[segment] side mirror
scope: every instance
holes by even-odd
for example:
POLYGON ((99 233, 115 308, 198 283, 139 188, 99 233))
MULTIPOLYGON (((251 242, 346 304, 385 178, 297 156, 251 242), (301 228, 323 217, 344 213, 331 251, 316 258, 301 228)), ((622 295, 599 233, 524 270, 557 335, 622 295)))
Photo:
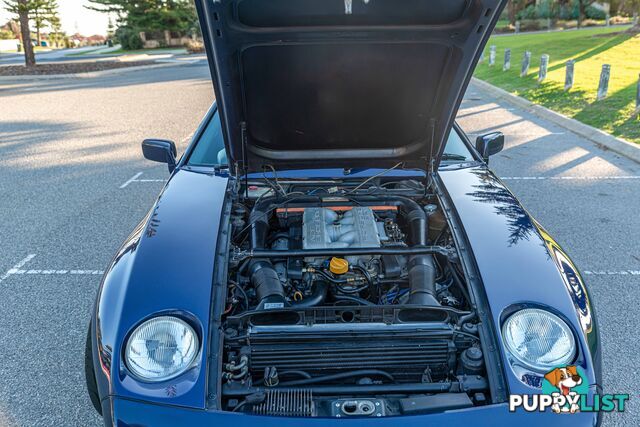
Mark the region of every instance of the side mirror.
POLYGON ((498 153, 503 150, 504 146, 504 134, 501 132, 493 132, 488 134, 482 135, 477 137, 476 142, 476 148, 479 153, 482 157, 487 164, 490 156, 498 153))
POLYGON ((176 157, 177 153, 175 143, 169 140, 153 139, 147 139, 142 142, 142 149, 144 157, 149 160, 157 162, 166 163, 168 166, 169 172, 172 173, 176 166, 176 157))

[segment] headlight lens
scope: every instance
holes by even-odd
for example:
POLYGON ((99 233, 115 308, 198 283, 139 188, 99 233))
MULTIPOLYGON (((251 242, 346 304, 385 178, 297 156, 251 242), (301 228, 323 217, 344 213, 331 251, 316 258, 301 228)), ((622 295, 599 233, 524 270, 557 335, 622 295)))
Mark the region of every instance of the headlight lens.
POLYGON ((573 334, 567 324, 557 316, 541 309, 523 309, 510 316, 503 325, 502 332, 504 341, 508 351, 518 360, 530 368, 538 370, 546 370, 570 363, 575 355, 575 342, 573 334))
POLYGON ((179 375, 191 366, 199 350, 199 344, 198 339, 192 327, 180 319, 172 316, 162 316, 148 320, 135 329, 127 342, 125 352, 125 359, 128 367, 134 375, 149 381, 163 381, 179 375))

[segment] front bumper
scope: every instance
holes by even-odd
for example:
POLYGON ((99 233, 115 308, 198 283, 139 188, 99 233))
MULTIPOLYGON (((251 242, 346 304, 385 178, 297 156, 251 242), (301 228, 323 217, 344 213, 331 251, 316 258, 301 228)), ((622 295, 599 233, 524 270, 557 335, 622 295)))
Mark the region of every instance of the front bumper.
POLYGON ((274 427, 298 427, 302 425, 310 427, 406 427, 491 425, 495 426, 510 425, 521 427, 579 427, 595 426, 599 424, 599 416, 595 413, 557 414, 551 412, 537 413, 527 413, 521 410, 510 414, 507 404, 495 405, 428 415, 376 418, 337 419, 333 418, 294 418, 258 416, 232 413, 228 412, 199 410, 143 403, 126 399, 111 397, 103 401, 103 411, 106 426, 150 426, 157 427, 183 425, 195 426, 274 427))

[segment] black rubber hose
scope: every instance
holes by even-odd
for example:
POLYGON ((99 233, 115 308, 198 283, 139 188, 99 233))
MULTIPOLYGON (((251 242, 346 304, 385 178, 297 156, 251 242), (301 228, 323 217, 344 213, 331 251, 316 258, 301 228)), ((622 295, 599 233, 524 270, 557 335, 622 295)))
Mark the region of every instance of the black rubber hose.
POLYGON ((315 287, 313 294, 312 295, 300 301, 294 301, 290 304, 296 308, 306 308, 316 306, 322 303, 326 298, 328 290, 328 286, 326 282, 317 281, 313 283, 315 287))
POLYGON ((394 377, 390 374, 384 371, 376 369, 370 369, 366 370, 359 370, 315 377, 308 379, 302 379, 280 383, 280 386, 294 386, 320 383, 328 381, 332 381, 356 377, 375 376, 383 377, 394 383, 395 381, 394 377))
POLYGON ((306 379, 311 379, 312 377, 311 375, 304 371, 300 370, 287 370, 289 371, 284 371, 279 373, 279 377, 283 378, 282 377, 290 375, 296 375, 302 377, 306 379))
POLYGON ((469 294, 455 267, 452 263, 449 263, 449 267, 451 271, 451 273, 455 283, 466 300, 469 304, 471 301, 471 299, 469 294))
POLYGON ((337 284, 345 284, 349 282, 345 279, 341 278, 335 278, 330 275, 324 271, 318 269, 313 272, 320 275, 330 282, 337 284))

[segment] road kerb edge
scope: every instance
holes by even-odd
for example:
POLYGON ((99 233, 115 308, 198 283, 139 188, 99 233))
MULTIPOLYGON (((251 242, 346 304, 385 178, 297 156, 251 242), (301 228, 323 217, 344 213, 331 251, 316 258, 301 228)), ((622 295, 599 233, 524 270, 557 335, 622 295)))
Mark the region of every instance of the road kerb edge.
POLYGON ((471 83, 481 90, 486 92, 495 97, 525 110, 539 117, 550 121, 594 143, 602 148, 606 149, 626 157, 634 161, 640 163, 640 145, 625 140, 611 135, 599 129, 593 127, 534 103, 474 77, 471 83))

